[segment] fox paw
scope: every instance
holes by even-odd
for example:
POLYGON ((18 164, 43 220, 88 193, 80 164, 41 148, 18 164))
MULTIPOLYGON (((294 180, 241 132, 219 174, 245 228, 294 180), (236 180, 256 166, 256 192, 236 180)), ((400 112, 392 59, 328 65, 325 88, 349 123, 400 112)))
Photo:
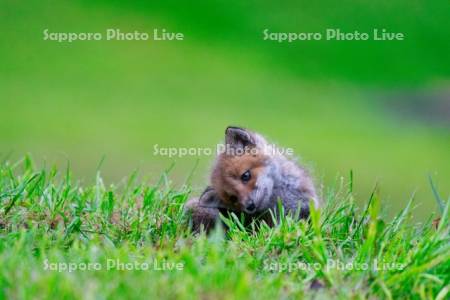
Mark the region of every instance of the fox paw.
POLYGON ((199 233, 202 229, 208 232, 213 229, 216 223, 219 218, 219 210, 216 205, 217 201, 217 196, 215 192, 211 187, 207 187, 200 197, 191 199, 186 202, 185 207, 186 212, 190 214, 191 218, 191 224, 193 232, 199 233))

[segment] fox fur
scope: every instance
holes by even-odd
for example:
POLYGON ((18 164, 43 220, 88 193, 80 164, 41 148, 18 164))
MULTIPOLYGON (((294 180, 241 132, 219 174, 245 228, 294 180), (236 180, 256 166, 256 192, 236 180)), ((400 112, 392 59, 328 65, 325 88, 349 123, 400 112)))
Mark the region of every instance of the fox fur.
POLYGON ((193 230, 200 231, 202 227, 207 231, 214 227, 218 220, 220 212, 225 215, 231 211, 239 215, 243 215, 247 223, 256 220, 263 220, 270 225, 273 225, 273 219, 269 212, 271 210, 278 215, 278 201, 280 201, 285 214, 291 214, 300 218, 307 218, 309 214, 310 201, 315 207, 319 207, 319 201, 313 181, 307 171, 296 163, 293 159, 282 154, 260 134, 238 127, 228 127, 225 132, 225 150, 218 155, 213 166, 209 185, 199 198, 190 199, 186 205, 186 209, 191 213, 193 230))

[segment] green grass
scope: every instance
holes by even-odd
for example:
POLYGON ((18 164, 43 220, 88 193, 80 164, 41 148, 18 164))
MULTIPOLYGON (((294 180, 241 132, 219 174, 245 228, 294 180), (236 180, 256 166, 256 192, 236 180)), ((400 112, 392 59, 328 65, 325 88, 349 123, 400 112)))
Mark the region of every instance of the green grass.
POLYGON ((448 157, 450 133, 448 124, 395 112, 395 99, 380 100, 379 94, 402 91, 408 96, 436 90, 446 92, 450 70, 446 44, 449 31, 447 1, 379 1, 370 5, 357 1, 311 3, 306 1, 279 3, 253 1, 237 4, 222 1, 131 3, 112 1, 80 1, 62 2, 30 0, 25 3, 7 0, 0 3, 0 25, 2 30, 0 86, 0 160, 9 152, 13 160, 29 152, 40 159, 38 164, 58 165, 60 170, 33 168, 30 160, 1 166, 0 189, 0 279, 2 298, 61 298, 161 297, 186 298, 199 294, 204 298, 274 298, 312 293, 309 287, 315 279, 326 287, 318 291, 324 298, 358 296, 445 298, 449 282, 448 212, 444 214, 439 231, 433 228, 434 194, 449 195, 450 161, 448 157), (328 187, 325 194, 326 207, 312 224, 287 220, 273 229, 263 228, 255 235, 233 227, 226 237, 219 231, 209 237, 194 237, 189 233, 182 207, 186 199, 204 187, 210 156, 178 158, 170 176, 172 183, 164 175, 157 185, 151 184, 173 160, 153 155, 153 145, 172 147, 212 147, 222 140, 224 128, 231 124, 252 128, 285 147, 292 147, 313 170, 318 182, 328 187), (322 31, 327 27, 363 31, 381 28, 406 33, 407 40, 397 43, 322 42, 283 44, 262 41, 262 31, 322 31), (186 33, 184 42, 103 42, 63 44, 42 41, 42 31, 46 28, 56 32, 101 32, 110 27, 151 32, 154 27, 186 33), (184 272, 129 271, 53 272, 43 270, 44 262, 105 262, 108 257, 127 261, 164 260, 185 263, 184 272), (341 272, 334 270, 275 272, 264 269, 264 261, 319 263, 329 260, 373 262, 376 257, 408 265, 405 272, 368 270, 341 272), (355 175, 354 189, 334 177, 346 173, 351 168, 355 175), (198 159, 199 165, 188 187, 181 184, 198 159), (120 178, 138 166, 147 179, 134 175, 120 182, 120 178), (379 182, 380 190, 367 206, 374 182, 379 182), (101 156, 107 156, 99 177, 95 166, 101 156), (426 175, 430 174, 440 184, 430 189, 426 175), (70 172, 60 169, 70 159, 70 172), (409 194, 414 193, 416 201, 408 205, 409 194), (414 226, 413 213, 423 222, 414 226))
POLYGON ((364 207, 357 208, 353 194, 353 177, 346 183, 342 179, 334 188, 326 189, 323 209, 313 212, 309 222, 284 218, 273 228, 262 225, 259 231, 242 229, 237 218, 224 219, 231 227, 226 235, 219 227, 209 236, 194 236, 189 230, 188 216, 184 215, 183 204, 191 195, 188 185, 173 188, 165 172, 156 184, 150 184, 135 173, 118 185, 105 185, 98 171, 93 185, 73 180, 69 168, 59 171, 54 168, 37 171, 29 157, 15 163, 3 162, 0 167, 0 298, 45 299, 49 298, 84 299, 88 298, 173 299, 191 299, 197 296, 203 299, 266 299, 306 297, 354 299, 377 298, 445 299, 448 295, 450 279, 449 203, 441 199, 433 185, 436 197, 442 205, 440 223, 432 222, 438 216, 432 216, 422 224, 411 224, 411 214, 415 204, 412 200, 396 217, 389 221, 384 217, 382 202, 375 191, 364 207), (150 263, 150 270, 120 270, 106 263, 116 260, 125 263, 150 263), (160 266, 181 263, 183 270, 153 270, 154 261, 160 266), (91 270, 62 271, 62 266, 83 268, 90 262, 91 270), (344 264, 353 263, 354 269, 331 266, 332 261, 344 264), (373 268, 374 261, 385 263, 385 269, 373 268), (311 289, 312 283, 323 287, 311 289), (54 270, 58 262, 61 269, 54 270))

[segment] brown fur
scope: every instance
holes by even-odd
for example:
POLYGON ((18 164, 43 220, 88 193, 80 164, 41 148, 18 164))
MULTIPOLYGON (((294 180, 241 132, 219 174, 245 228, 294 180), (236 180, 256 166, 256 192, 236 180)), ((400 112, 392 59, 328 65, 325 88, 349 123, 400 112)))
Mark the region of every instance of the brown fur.
POLYGON ((231 207, 235 208, 236 211, 242 211, 244 203, 239 201, 235 202, 231 201, 230 196, 235 196, 239 199, 247 199, 252 190, 254 189, 258 176, 263 170, 266 157, 261 154, 244 154, 240 156, 224 155, 219 156, 216 167, 211 176, 211 182, 214 187, 219 198, 226 202, 231 207), (248 183, 243 184, 239 177, 247 170, 251 170, 252 177, 248 183))

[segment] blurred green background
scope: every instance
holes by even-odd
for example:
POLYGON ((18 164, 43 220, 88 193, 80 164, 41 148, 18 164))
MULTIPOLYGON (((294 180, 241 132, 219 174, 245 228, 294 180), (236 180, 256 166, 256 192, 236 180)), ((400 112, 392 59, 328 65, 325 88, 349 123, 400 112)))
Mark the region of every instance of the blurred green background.
MULTIPOLYGON (((107 157, 101 169, 107 183, 118 182, 137 168, 147 178, 156 179, 175 159, 153 155, 153 147, 213 147, 222 140, 225 127, 230 124, 253 128, 284 147, 292 147, 327 190, 353 169, 358 198, 364 203, 377 181, 391 213, 403 207, 414 191, 420 204, 419 217, 437 209, 426 177, 431 173, 443 198, 450 194, 450 112, 449 1, 378 1, 369 3, 357 0, 312 2, 308 1, 248 1, 237 3, 226 1, 165 1, 161 3, 110 1, 23 1, 1 0, 0 5, 0 154, 13 160, 29 152, 40 164, 65 166, 69 160, 76 176, 85 181, 92 180, 101 157, 107 157), (328 28, 339 28, 343 31, 371 32, 375 28, 405 33, 405 41, 310 41, 283 43, 262 40, 265 28, 273 32, 323 32, 328 28), (151 33, 155 28, 184 33, 185 41, 91 41, 64 43, 43 40, 43 31, 46 27, 52 32, 104 32, 108 28, 117 28, 124 32, 138 31, 151 33)), ((192 179, 195 191, 199 192, 207 181, 212 155, 178 158, 171 177, 178 185, 184 181, 199 159, 199 164, 192 179)))

